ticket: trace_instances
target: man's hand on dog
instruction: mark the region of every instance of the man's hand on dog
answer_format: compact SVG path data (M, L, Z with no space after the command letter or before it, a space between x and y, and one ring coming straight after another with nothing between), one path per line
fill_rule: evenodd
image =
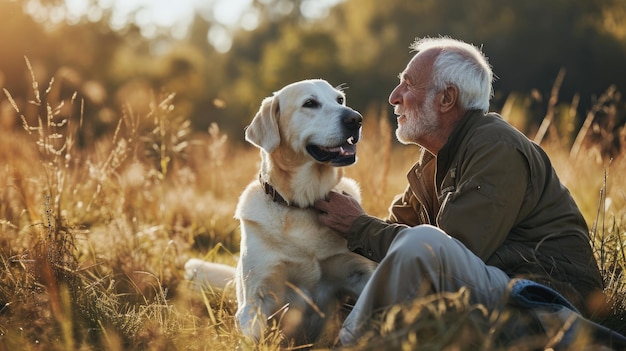
M348 232L350 227L358 217L366 214L365 212L357 200L345 192L340 193L331 191L326 199L316 201L314 207L320 212L318 218L321 223L338 232L344 234Z

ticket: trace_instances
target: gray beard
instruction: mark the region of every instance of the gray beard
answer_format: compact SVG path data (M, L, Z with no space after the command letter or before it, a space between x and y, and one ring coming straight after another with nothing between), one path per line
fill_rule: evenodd
M407 120L403 127L398 126L395 133L399 142L403 144L418 144L417 140L422 136L430 135L435 133L438 127L436 122L437 118L434 108L434 101L435 93L429 93L426 100L420 108L419 111L419 117L411 116L410 119L407 115Z

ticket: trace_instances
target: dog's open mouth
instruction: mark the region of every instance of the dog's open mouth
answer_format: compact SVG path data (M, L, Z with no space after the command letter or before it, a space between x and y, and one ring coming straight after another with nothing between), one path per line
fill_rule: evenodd
M332 147L327 147L311 144L306 147L309 154L315 159L320 162L329 162L334 166L345 166L353 164L356 160L356 138L351 137L346 140L346 142L338 146Z

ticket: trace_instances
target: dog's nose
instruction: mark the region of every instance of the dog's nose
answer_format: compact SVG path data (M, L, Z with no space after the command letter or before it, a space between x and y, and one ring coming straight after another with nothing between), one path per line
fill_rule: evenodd
M359 129L361 127L363 118L359 112L352 110L348 110L343 113L342 117L342 121L345 126L353 130Z

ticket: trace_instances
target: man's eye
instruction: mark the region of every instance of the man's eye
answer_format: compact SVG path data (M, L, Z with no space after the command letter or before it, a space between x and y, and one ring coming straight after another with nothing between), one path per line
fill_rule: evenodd
M343 96L339 96L337 99L337 102L342 105L343 105L345 100Z
M303 105L304 108L316 108L320 107L320 103L317 101L313 99L309 99L305 101Z

